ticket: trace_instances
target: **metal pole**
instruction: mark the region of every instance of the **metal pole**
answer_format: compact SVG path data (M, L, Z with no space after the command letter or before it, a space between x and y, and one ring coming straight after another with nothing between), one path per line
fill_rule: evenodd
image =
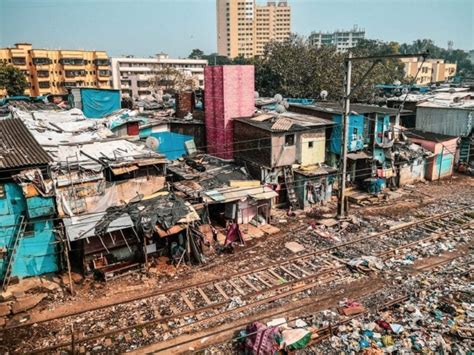
M444 145L442 145L442 149L440 157L440 163L438 175L438 183L440 183L442 169L442 165L444 153Z
M338 218L340 219L345 218L346 213L345 208L345 190L346 186L347 164L348 140L349 128L348 119L349 121L350 105L351 81L351 77L352 61L351 63L352 54L353 53L349 52L349 57L344 63L344 82L345 86L344 91L343 113L342 130L342 154L341 158L342 168L340 182L338 208Z

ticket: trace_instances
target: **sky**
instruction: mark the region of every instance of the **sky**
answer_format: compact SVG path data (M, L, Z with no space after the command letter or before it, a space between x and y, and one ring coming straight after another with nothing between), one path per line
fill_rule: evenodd
M206 53L216 52L216 0L0 0L0 47L12 46L18 42L31 42L34 48L48 48L106 50L110 56L132 55L139 56L151 56L163 51L173 57L187 57L193 48L200 48ZM336 29L349 29L356 25L366 30L366 38L389 41L410 42L416 39L431 38L438 46L447 47L448 40L454 41L454 48L469 50L474 49L474 0L287 0L292 8L292 32L307 36L313 31L332 31Z

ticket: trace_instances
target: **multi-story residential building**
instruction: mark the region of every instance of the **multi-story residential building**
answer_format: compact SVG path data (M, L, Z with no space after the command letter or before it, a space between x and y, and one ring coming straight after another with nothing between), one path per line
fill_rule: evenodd
M247 58L262 55L264 51L265 45L271 41L283 41L289 37L291 32L291 8L286 1L270 1L265 5L258 5L255 0L217 0L217 38L218 54L232 58L239 56L243 56Z
M28 83L28 87L25 91L25 95L35 96L47 94L61 94L66 92L66 87L87 87L110 88L110 74L108 57L106 51L65 50L33 49L31 43L18 43L12 48L0 48L0 61L20 69L25 74ZM0 92L0 95L5 95L5 92Z
M451 80L456 74L457 64L447 63L442 59L427 59L423 62L420 58L414 57L412 58L403 58L401 59L405 66L404 70L406 78L413 78L417 77L416 82L417 84L424 85L432 83L443 82Z
M322 46L335 46L338 52L344 52L351 48L355 47L359 41L365 38L365 30L355 26L350 30L338 30L332 33L314 32L309 36L309 42L319 48Z
M204 68L208 65L208 60L196 59L175 59L169 58L167 54L161 53L155 57L147 58L137 58L132 56L111 58L112 76L113 89L120 89L124 97L136 97L158 93L161 88L153 83L153 78L161 71L166 68L172 68L183 73L194 81L194 86L204 88Z

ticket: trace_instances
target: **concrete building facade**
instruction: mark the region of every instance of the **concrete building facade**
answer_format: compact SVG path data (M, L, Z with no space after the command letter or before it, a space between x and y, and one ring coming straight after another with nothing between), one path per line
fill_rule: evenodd
M403 58L401 59L405 66L404 70L406 78L414 78L417 74L418 70L420 69L417 78L416 83L422 85L433 83L443 82L451 80L456 74L457 64L447 63L442 59L428 59L423 62L421 58L414 57L412 58Z
M28 83L28 87L25 91L25 95L34 96L49 94L63 94L67 92L66 87L81 87L110 88L110 74L108 57L106 51L65 50L33 49L31 43L18 43L12 48L0 48L0 61L8 65L12 65L20 70L25 74ZM0 95L6 95L6 92L0 92Z
M243 56L249 58L262 55L264 52L265 45L271 41L283 41L289 37L291 32L291 8L286 1L270 1L265 5L258 5L255 0L217 0L217 40L218 54L232 58L239 56Z
M195 87L204 88L204 68L208 65L208 60L196 59L173 59L162 53L153 58L119 57L115 57L111 58L112 84L114 89L120 89L123 97L137 97L144 95L156 94L161 89L153 84L153 77L160 71L167 68L174 69L183 73L187 77L193 80Z
M335 46L338 52L344 52L351 48L355 47L359 41L365 38L365 30L355 26L350 30L338 30L334 32L314 32L309 36L309 40L311 44L316 46L319 48L322 46Z

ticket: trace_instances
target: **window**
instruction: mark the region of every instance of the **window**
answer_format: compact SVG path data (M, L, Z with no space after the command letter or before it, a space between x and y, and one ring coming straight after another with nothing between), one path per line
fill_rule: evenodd
M313 148L313 141L309 141L311 142L308 142L308 148Z
M0 184L0 199L4 199L5 197L5 189L3 184Z
M290 146L294 145L295 138L294 134L289 134L291 135L286 135L285 138L285 146Z

